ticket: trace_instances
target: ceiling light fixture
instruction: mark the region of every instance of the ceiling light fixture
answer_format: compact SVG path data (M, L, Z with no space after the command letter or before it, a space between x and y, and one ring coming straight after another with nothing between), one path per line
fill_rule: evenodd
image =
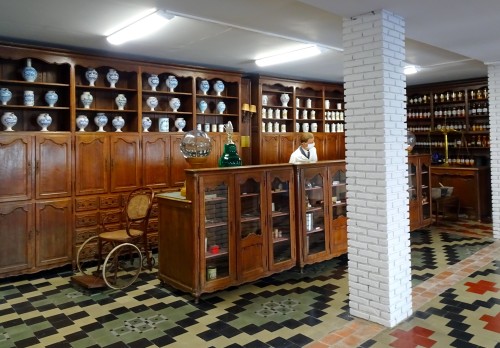
M152 8L139 18L134 19L129 23L120 29L115 31L107 37L107 41L114 45L119 45L129 41L135 40L151 34L157 31L164 26L167 22L175 17L175 16L164 11Z
M404 73L405 75L409 75L414 74L420 71L421 70L420 66L414 65L406 65L404 68Z
M281 53L277 55L261 58L255 60L256 65L262 67L294 61L307 58L321 54L321 50L315 45L311 45L300 49Z

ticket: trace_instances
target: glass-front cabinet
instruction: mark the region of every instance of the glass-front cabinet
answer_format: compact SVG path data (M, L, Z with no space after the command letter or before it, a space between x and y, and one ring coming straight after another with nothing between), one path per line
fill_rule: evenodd
M408 185L409 197L410 231L415 230L430 225L432 221L431 189L430 184L430 168L431 160L430 155L408 155Z
M331 210L330 215L331 219L330 224L330 229L332 232L333 239L332 252L337 255L347 253L347 204L346 199L347 193L345 165L341 165L329 167L329 176L331 184Z
M202 283L208 288L213 287L218 287L223 283L229 283L234 276L233 267L234 263L232 259L234 254L232 238L230 234L230 221L229 219L232 209L230 205L229 181L229 177L224 176L212 177L201 177L201 201L202 203L200 213L201 216L200 223L201 239L204 244L202 249L201 268L205 270L202 274Z
M290 265L295 264L296 255L295 248L295 220L294 193L292 189L294 181L291 171L273 171L268 173L267 181L268 185L268 204L267 211L269 215L268 222L268 239L271 246L269 250L270 269L276 270L290 268Z

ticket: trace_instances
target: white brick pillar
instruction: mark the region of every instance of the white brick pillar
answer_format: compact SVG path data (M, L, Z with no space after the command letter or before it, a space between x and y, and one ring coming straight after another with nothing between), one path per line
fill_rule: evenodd
M489 100L489 112L490 134L490 148L491 170L492 209L493 231L493 237L500 240L500 62L488 64L488 78Z
M351 314L392 328L412 314L410 249L409 234L409 208L407 154L405 149L406 135L405 91L406 79L403 73L405 54L405 19L383 10L379 12L343 19L344 68L346 112L346 152L348 195L348 267Z

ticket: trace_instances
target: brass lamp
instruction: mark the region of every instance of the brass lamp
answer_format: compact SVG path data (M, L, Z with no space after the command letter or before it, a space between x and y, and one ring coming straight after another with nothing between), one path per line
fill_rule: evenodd
M250 121L254 113L256 113L256 105L245 103L242 105L243 119L245 121Z

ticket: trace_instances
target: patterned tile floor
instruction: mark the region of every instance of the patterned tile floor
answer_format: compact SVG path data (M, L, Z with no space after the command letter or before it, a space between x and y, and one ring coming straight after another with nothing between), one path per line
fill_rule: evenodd
M295 269L275 275L253 283L203 296L196 305L191 297L171 289L161 287L153 272L142 272L140 278L125 291L105 290L85 290L71 283L71 269L62 269L33 275L0 280L0 347L248 347L461 347L500 347L500 242L491 239L491 225L467 221L454 224L445 224L426 230L411 232L413 297L414 313L411 318L391 329L350 316L348 310L346 258L341 258L306 267L303 274Z

